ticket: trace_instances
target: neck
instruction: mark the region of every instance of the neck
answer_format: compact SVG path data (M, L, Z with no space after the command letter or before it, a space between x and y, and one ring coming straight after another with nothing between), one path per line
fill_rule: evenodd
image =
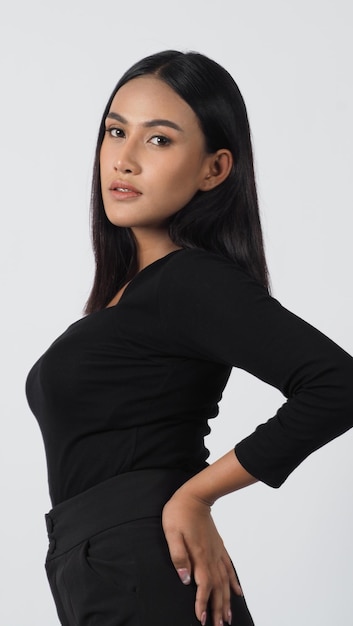
M133 229L133 233L135 238L137 253L137 257L138 271L140 271L155 261L165 256L171 252L180 248L171 240L167 231L163 230L144 231L142 232L137 229Z

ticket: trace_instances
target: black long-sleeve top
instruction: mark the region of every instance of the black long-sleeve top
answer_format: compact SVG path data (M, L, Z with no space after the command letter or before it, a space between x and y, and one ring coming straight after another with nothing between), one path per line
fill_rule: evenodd
M235 451L241 464L258 479L274 487L280 486L290 473L313 451L353 426L353 358L314 328L285 309L262 287L235 264L217 255L199 250L180 250L171 253L148 266L132 280L117 305L92 314L71 325L50 347L29 372L26 386L29 403L42 431L47 457L50 494L54 505L119 473L146 468L183 468L196 473L207 465L208 452L204 445L204 436L209 433L208 419L217 416L219 401L233 366L243 369L281 390L287 399L276 415L235 446Z

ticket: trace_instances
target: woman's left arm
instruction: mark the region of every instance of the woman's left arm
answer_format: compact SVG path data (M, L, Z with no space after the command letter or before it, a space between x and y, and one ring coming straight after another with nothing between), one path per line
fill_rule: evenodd
M228 555L213 524L210 511L211 504L220 496L253 483L257 479L273 487L279 487L299 464L313 452L353 426L353 358L317 330L284 308L260 285L234 264L214 255L200 251L187 251L174 258L162 284L161 311L161 327L175 354L193 359L202 359L243 369L281 391L287 400L270 419L262 420L256 429L236 445L235 449L185 483L166 504L163 515L163 524L173 562L177 568L191 572L197 584L196 615L204 622L206 601L210 599L214 626L219 626L221 618L227 622L230 588L240 593Z
M195 614L204 626L207 615L207 607L211 605L213 625L218 626L224 622L230 624L232 620L230 601L230 592L231 588L238 595L243 595L231 561L211 516L211 506L219 497L257 482L242 466L237 459L233 449L231 451L183 484L166 504L163 511L163 526L172 561L183 583L190 584L192 575L197 586Z
M241 465L252 475L272 487L279 487L299 464L313 452L353 426L353 360L350 355L315 328L286 309L260 285L237 266L213 254L194 250L178 253L165 276L161 312L161 326L174 354L187 358L234 366L244 370L281 391L287 400L269 420L260 415L258 428L235 446L235 453Z

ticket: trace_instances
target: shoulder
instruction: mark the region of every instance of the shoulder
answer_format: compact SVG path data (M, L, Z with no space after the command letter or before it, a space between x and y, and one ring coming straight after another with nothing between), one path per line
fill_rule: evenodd
M250 276L234 262L217 254L197 249L185 249L176 252L167 259L159 276L158 290L159 316L160 326L169 342L187 354L229 365L237 363L240 348L245 342L248 347L254 340L251 328L255 320L264 320L267 316L266 310L271 299L266 289Z
M169 269L176 268L182 270L188 267L195 268L193 267L206 268L220 266L233 266L238 267L238 265L220 254L208 251L198 248L185 248L174 252L169 258L166 265Z
M238 273L246 275L237 263L217 253L211 252L198 248L180 249L172 255L171 255L164 267L164 273L169 276L194 277L194 276L203 277L217 275L230 272L234 274Z
M237 263L217 253L207 251L195 248L196 249L182 249L172 254L164 266L161 277L163 286L168 288L168 290L179 287L185 290L191 290L196 292L212 290L220 291L237 289L244 290L248 289L258 291L268 294L267 290L253 278Z

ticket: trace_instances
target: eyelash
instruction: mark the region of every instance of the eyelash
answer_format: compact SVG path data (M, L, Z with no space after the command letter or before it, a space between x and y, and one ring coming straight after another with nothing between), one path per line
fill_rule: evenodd
M165 147L171 144L172 143L171 140L163 135L153 135L155 136L151 137L151 141L153 139L163 140L160 142L159 140L157 144L153 144L156 145L158 145L160 147Z
M148 140L150 141L157 138L158 142L157 143L153 143L153 145L157 145L159 147L165 147L169 146L172 142L169 138L163 135L154 135ZM124 132L122 129L115 127L111 127L113 128L106 128L105 131L111 138L116 139L120 139L124 137ZM113 134L114 132L119 134L117 135Z
M121 129L117 128L107 128L106 127L105 132L113 138L121 138L121 135L117 136L116 136L112 133L116 132L123 133L123 131Z

